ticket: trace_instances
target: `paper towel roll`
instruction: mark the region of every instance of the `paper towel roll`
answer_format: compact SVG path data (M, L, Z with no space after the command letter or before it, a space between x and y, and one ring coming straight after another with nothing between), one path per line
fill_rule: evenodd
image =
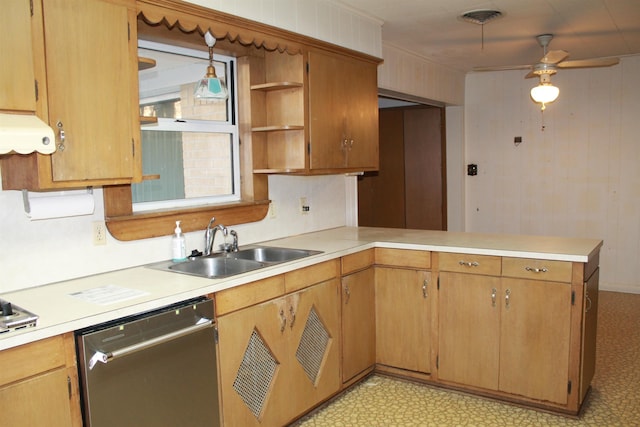
M29 197L29 209L25 213L32 221L38 220L94 214L95 206L94 198L92 193L84 193L82 194L47 196Z

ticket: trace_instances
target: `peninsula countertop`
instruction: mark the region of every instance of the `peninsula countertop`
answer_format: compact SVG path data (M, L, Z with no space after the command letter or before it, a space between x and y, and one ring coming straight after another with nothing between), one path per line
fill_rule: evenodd
M210 279L152 269L145 266L134 267L36 287L0 295L4 299L39 315L37 326L0 334L0 350L9 348L105 322L155 309L184 300L205 295L343 256L373 247L380 247L540 259L586 263L602 247L602 240L592 239L453 232L361 227L340 227L255 244L322 251L319 254L222 279ZM81 293L110 287L130 291L131 298L101 304L76 297Z

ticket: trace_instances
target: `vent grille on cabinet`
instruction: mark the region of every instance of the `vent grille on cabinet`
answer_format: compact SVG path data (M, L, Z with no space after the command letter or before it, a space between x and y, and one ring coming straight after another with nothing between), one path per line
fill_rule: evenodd
M270 384L274 378L278 363L273 356L256 330L254 329L251 336L246 350L236 376L233 387L251 411L256 418L259 418L269 391Z
M296 358L300 363L311 382L315 384L319 373L324 356L328 348L330 337L325 327L317 314L315 308L312 308L308 317L296 354Z

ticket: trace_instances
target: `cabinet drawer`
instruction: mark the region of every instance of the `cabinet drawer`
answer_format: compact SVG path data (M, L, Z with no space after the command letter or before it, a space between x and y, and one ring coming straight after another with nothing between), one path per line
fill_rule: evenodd
M502 272L503 276L508 277L523 278L537 280L567 282L571 282L572 276L572 263L564 261L553 261L532 259L520 258L508 258L504 257L502 261Z
M59 367L65 366L65 351L64 340L62 336L56 336L54 337L12 348L5 350L0 353L0 363L3 369L0 369L0 386L25 378Z
M439 253L439 270L446 271L499 276L501 273L501 257L497 256L478 255L451 253Z
M375 264L380 265L392 266L423 269L429 269L431 266L431 251L411 250L401 249L375 248Z
M243 308L276 298L284 294L284 274L256 281L218 292L214 295L216 307L216 315L220 316L239 309Z
M343 276L352 272L364 269L374 264L374 258L375 256L374 249L370 249L352 254L342 257L341 261L342 265L341 270Z
M288 272L284 274L285 289L286 293L293 292L324 281L337 277L339 273L339 259L329 261Z

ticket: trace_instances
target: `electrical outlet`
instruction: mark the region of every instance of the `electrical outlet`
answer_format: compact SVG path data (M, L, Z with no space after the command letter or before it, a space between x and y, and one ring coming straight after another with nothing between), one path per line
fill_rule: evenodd
M272 200L269 205L268 214L269 218L274 219L275 219L277 215L276 213L276 209L275 204Z
M93 245L106 245L106 226L104 222L100 221L93 221Z
M305 196L301 197L300 198L300 211L302 215L306 215L310 212L310 208L307 197L303 197Z

